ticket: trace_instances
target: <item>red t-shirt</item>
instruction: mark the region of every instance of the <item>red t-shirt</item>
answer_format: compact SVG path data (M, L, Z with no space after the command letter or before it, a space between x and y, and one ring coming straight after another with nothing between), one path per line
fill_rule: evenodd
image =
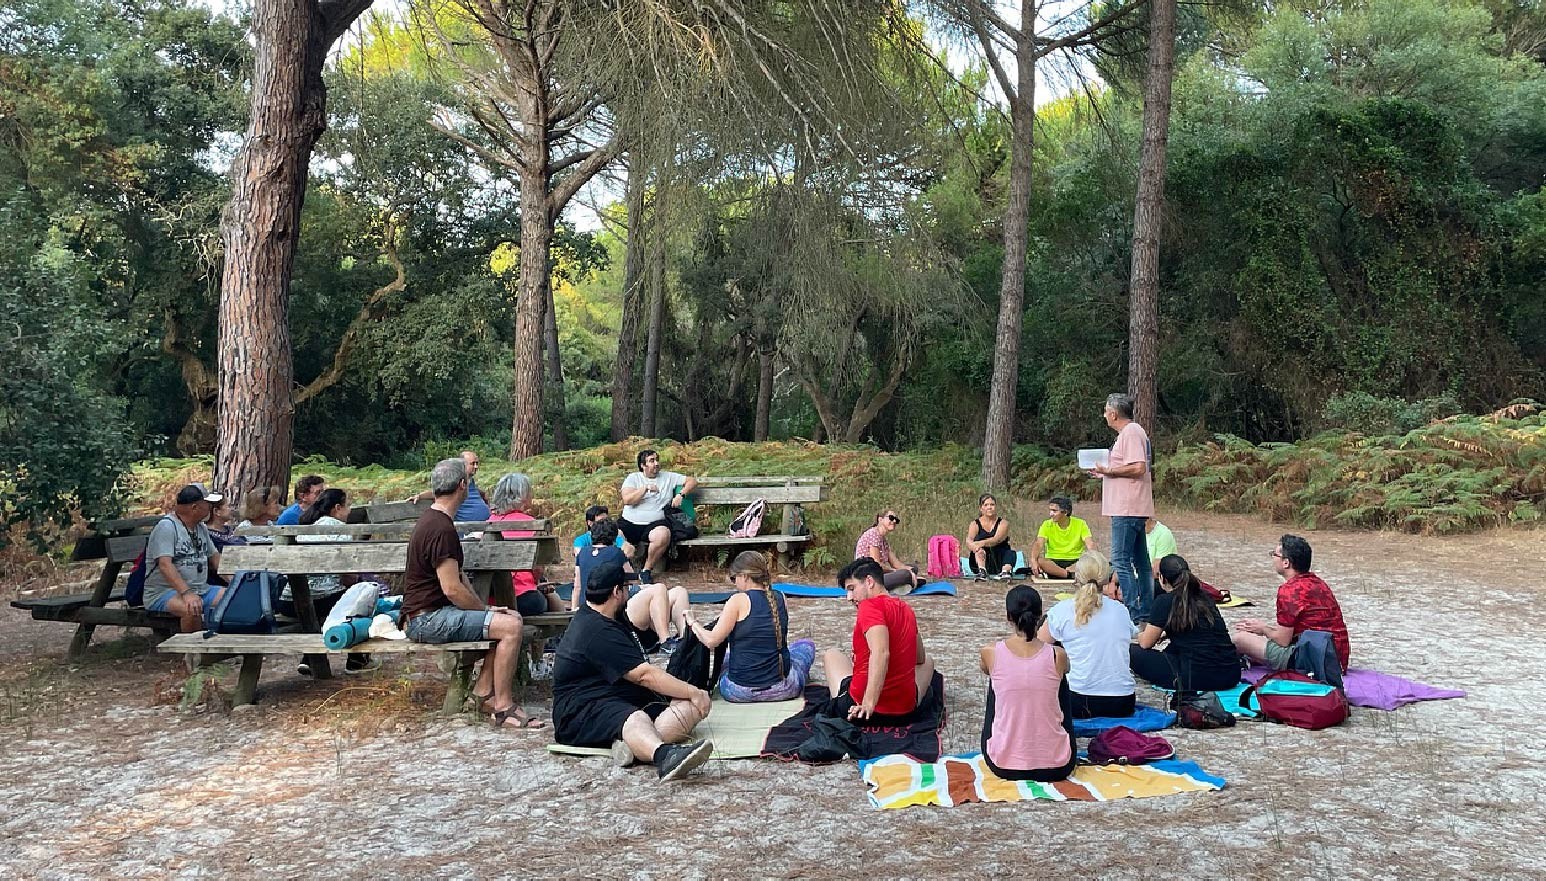
M915 673L918 634L914 612L907 603L892 596L884 595L867 599L859 604L852 639L854 670L850 685L850 695L856 703L862 703L867 685L870 652L865 633L874 626L885 625L889 631L890 655L886 676L875 711L882 714L902 715L913 711L917 704Z
M1350 655L1350 641L1338 602L1325 582L1312 572L1293 577L1280 586L1277 596L1277 622L1279 626L1292 629L1295 637L1308 629L1330 632L1344 672L1348 667Z
M533 570L514 570L512 573L513 593L517 596L536 590L538 586L537 573ZM535 519L531 514L511 511L501 514L489 514L488 522L519 521L530 521ZM534 537L536 533L529 530L502 530L502 537L506 539L518 539Z

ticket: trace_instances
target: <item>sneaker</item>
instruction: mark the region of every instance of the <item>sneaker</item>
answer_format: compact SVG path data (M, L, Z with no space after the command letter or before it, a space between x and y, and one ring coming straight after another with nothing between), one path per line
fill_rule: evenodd
M379 670L382 666L382 662L368 654L351 654L346 658L345 674L359 674Z
M661 782L678 780L704 764L713 752L713 745L705 740L693 743L683 744L664 744L656 750L654 762Z
M897 587L891 591L892 595L897 596L905 596L911 594L915 588L910 584L905 584Z
M639 583L643 585L649 585L654 583L651 570L647 569L642 569L639 573Z
M663 654L670 655L679 647L682 639L678 636L672 636L661 642L659 645L658 651Z
M632 765L636 760L632 750L622 739L614 741L611 750L611 761L614 766L620 768L626 768Z

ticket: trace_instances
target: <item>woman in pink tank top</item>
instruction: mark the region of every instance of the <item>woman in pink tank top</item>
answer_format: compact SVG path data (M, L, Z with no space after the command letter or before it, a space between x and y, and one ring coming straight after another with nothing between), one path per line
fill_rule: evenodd
M1011 636L981 650L981 668L990 677L981 749L988 766L1000 779L1050 782L1066 779L1078 761L1071 719L1070 693L1065 678L1070 663L1062 649L1039 641L1035 636L1042 616L1042 598L1033 586L1021 584L1011 589L1006 596L1007 618L1017 631Z

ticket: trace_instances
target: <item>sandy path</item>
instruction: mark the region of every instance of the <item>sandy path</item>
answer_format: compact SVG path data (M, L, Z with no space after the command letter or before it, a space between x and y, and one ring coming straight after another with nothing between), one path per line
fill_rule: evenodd
M1448 539L1342 532L1311 533L1317 568L1338 593L1351 629L1355 663L1471 692L1467 700L1414 705L1393 713L1357 709L1348 725L1321 733L1255 723L1224 732L1166 731L1180 753L1230 780L1223 793L1101 804L1036 803L880 812L870 809L853 766L806 767L759 761L715 762L691 783L661 788L650 771L549 756L544 735L509 734L433 715L444 682L432 665L410 669L397 662L367 682L301 683L281 661L267 665L263 707L233 714L180 712L157 701L181 680L181 662L109 644L78 667L62 665L70 629L0 611L0 737L0 877L53 879L107 873L122 877L482 877L611 875L681 879L732 877L978 877L1024 873L1122 877L1193 874L1221 877L1541 877L1546 712L1527 695L1546 670L1536 633L1546 616L1546 596L1532 576L1542 533L1515 531ZM966 585L959 599L915 599L927 643L948 679L948 751L976 749L984 691L975 650L999 635L1004 584ZM1183 553L1202 576L1267 605L1230 614L1269 613L1275 584L1266 556L1282 529L1244 518L1191 514L1171 518ZM852 611L834 600L792 602L792 635L814 636L823 647L846 639Z

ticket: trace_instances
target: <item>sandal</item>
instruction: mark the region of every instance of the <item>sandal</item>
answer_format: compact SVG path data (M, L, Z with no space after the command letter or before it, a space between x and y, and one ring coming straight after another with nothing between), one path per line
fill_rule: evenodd
M491 705L493 698L493 693L481 694L469 689L469 697L475 701L480 711L491 712Z
M546 728L546 721L530 716L517 705L513 705L507 709L493 712L491 717L492 724L498 728L513 727L519 729L530 730ZM516 720L513 726L509 724L511 720Z

